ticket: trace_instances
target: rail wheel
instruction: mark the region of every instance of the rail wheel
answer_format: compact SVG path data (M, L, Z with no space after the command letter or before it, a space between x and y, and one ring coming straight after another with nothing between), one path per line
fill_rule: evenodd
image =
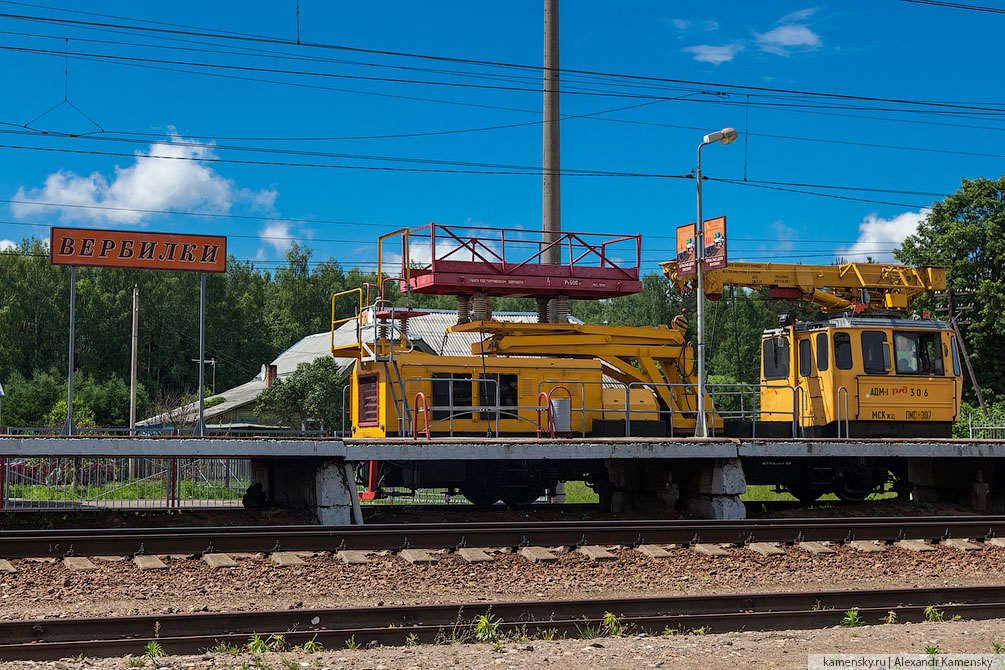
M545 494L545 488L521 487L509 487L510 490L502 495L503 502L511 509L522 509L528 507Z
M460 492L468 501L477 506L481 506L486 507L494 505L500 499L500 495L496 492L477 484L468 483L460 488Z
M874 490L876 486L862 485L858 486L842 484L835 488L834 492L838 499L844 502L861 502L867 498Z
M811 503L819 499L824 492L821 490L810 486L798 485L790 485L786 487L790 494L794 496L798 500L804 503Z

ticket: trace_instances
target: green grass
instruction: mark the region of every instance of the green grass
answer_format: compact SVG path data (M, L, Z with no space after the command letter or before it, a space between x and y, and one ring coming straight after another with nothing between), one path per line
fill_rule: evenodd
M10 484L8 497L36 500L74 500L89 499L112 500L148 500L165 499L167 495L167 483L163 481L139 481L134 483L113 482L100 486L74 486L67 484L37 485ZM218 500L239 499L247 487L247 483L238 481L235 477L229 490L221 486L213 486L186 481L181 482L178 494L180 498L187 499Z
M774 485L751 485L747 484L746 491L741 497L742 501L773 501L777 500L788 501L796 500L794 496L787 492L776 492ZM875 500L896 498L897 494L891 490L883 493L870 495L866 500ZM829 493L822 496L819 501L823 502L828 501L838 501L838 499L833 493Z
M565 482L565 503L599 503L599 496L584 481L572 481L570 482Z

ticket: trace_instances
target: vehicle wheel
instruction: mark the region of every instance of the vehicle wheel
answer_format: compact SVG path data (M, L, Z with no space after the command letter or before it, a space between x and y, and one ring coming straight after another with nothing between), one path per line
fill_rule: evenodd
M844 502L862 502L872 493L875 487L850 487L841 485L836 488L834 492L838 499Z
M543 488L537 489L527 489L522 487L511 491L502 495L503 502L511 509L523 509L530 506L546 493Z
M789 486L787 487L788 492L801 502L806 503L811 503L819 499L823 493L823 491L812 487L796 486Z
M498 494L490 491L479 486L466 485L460 489L461 494L470 502L475 506L486 507L494 505L501 498Z

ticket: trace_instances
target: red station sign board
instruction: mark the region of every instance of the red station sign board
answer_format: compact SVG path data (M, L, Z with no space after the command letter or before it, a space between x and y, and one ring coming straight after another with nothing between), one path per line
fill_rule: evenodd
M51 229L50 248L50 262L57 265L107 267L217 273L226 272L226 236L218 236L132 231L65 228L55 227Z

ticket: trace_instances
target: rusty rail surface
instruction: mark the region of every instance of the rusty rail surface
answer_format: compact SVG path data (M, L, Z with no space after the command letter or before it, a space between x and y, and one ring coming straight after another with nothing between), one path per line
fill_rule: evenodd
M855 609L864 625L889 622L888 612L896 612L895 622L926 621L926 608L935 605L943 618L983 619L1005 617L1005 586L738 594L611 599L473 603L158 615L63 619L0 621L0 658L7 660L38 660L85 656L143 655L146 644L155 640L167 654L201 653L222 643L243 648L251 636L283 635L290 646L313 640L328 649L342 648L350 638L357 644L402 645L409 639L423 642L472 640L476 618L489 612L499 623L500 636L513 631L531 636L544 633L561 637L582 637L589 629L602 636L604 614L613 613L629 634L684 634L696 629L711 631L810 629L840 625L846 610Z
M742 545L754 542L790 543L808 541L898 540L913 539L937 541L953 538L975 539L1005 537L1005 516L875 517L787 519L751 519L740 521L680 520L475 522L471 523L385 524L361 526L273 526L46 530L0 530L0 558L162 554L248 553L286 551L397 550L405 548L434 549L492 546L518 547L532 545L556 546L727 543Z

